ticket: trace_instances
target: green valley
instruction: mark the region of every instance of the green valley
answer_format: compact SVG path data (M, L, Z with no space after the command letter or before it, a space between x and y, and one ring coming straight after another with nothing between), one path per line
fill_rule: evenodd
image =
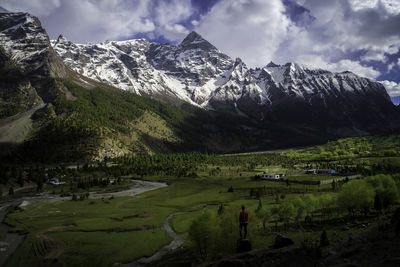
M331 244L339 244L350 235L357 236L366 230L358 225L368 225L368 231L374 231L386 223L386 217L399 205L400 163L398 155L388 154L388 146L399 152L398 133L378 136L341 139L324 145L277 153L267 153L244 155L221 155L196 153L178 154L161 154L125 157L71 169L63 165L45 170L52 176L58 176L68 184L57 186L45 185L41 190L34 188L30 194L34 195L43 190L57 196L61 194L65 197L57 201L34 201L9 213L5 222L13 226L12 231L27 234L25 241L8 262L8 266L41 265L56 261L69 266L111 266L117 263L128 263L154 254L157 250L171 242L171 238L164 230L165 220L169 214L174 214L169 223L173 230L186 240L181 248L170 252L161 262L173 266L181 261L194 262L212 261L223 255L227 256L235 253L238 234L236 219L241 205L245 205L250 214L249 227L249 237L254 248L273 247L276 234L283 234L293 240L296 248L312 251L318 250L321 233L325 230ZM80 197L91 191L101 191L102 187L119 191L128 186L131 179L166 182L169 186L132 197L105 197L98 199ZM279 181L261 180L254 178L264 172L285 173L284 179ZM335 176L305 174L308 169L337 169ZM39 177L40 169L30 168L26 170L28 177ZM296 181L321 181L334 179L338 182L310 184L298 183ZM204 235L200 242L196 238L196 227ZM206 248L207 254L198 253L199 245ZM357 189L362 190L362 199L357 194ZM354 173L363 175L352 180ZM3 168L3 175L11 173ZM70 199L77 195L76 202ZM341 149L350 153L340 153ZM341 176L351 179L341 180Z

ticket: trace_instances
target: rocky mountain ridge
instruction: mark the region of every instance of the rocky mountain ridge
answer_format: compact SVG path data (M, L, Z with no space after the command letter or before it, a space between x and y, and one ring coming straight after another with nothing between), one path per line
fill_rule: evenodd
M329 132L340 135L355 135L373 132L383 124L389 129L396 126L391 124L398 116L383 85L371 79L360 77L350 72L334 73L320 69L311 69L295 63L288 63L284 65L278 65L271 62L264 67L251 69L239 58L233 60L195 32L191 32L179 45L151 43L144 39L124 41L109 41L98 44L74 44L61 35L56 41L52 41L53 48L68 66L75 71L92 79L104 82L116 87L171 102L182 101L211 110L231 110L259 121L270 120L291 123L318 124ZM366 119L364 113L370 113L370 117Z
M9 122L17 119L20 114L33 114L27 119L29 126L15 124L16 128L25 127L26 131L16 139L13 134L0 133L0 143L12 147L17 143L28 143L23 154L50 141L53 150L43 153L45 160L77 157L90 157L98 159L134 153L189 151L239 152L320 143L336 137L365 134L393 129L399 126L399 109L392 104L383 86L372 80L360 77L350 72L334 73L319 69L310 69L295 63L280 65L271 63L261 68L251 69L239 58L231 59L195 32L190 33L179 45L151 43L143 39L123 41L109 41L98 44L74 44L62 36L54 41L50 41L39 20L30 14L0 11L0 127L10 127ZM151 98L174 104L168 105L149 99Z

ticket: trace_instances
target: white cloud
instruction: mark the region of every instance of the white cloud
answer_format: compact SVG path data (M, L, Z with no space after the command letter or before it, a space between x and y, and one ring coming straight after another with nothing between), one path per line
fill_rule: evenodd
M347 70L352 72L360 76L375 79L380 75L380 72L376 70L371 67L361 65L360 62L346 59L343 59L336 63L330 63L330 65L334 66L330 69L337 72L341 71L345 71Z
M334 72L350 71L360 76L375 79L381 74L380 72L371 67L362 65L359 61L353 61L348 59L344 59L334 63L327 61L324 57L320 56L312 55L300 55L298 58L298 62L306 66L313 68L320 68Z
M351 7L356 11L364 9L372 9L378 7L378 5L381 5L388 13L393 14L395 15L400 13L400 2L397 0L350 0Z
M389 95L393 97L396 96L400 96L400 84L397 83L392 81L384 80L385 81L380 81L385 87Z
M373 61L385 63L388 61L388 56L398 53L400 45L400 15L396 16L394 10L388 11L390 7L394 8L393 1L355 0L322 1L318 0L296 0L307 8L313 18L308 25L291 27L285 40L274 55L273 60L280 63L284 63L288 61L296 61L317 67L325 68L332 71L339 71L348 70L360 75L372 78L378 78L380 72L364 64ZM354 56L363 50L367 51L360 57Z
M168 39L172 41L180 40L184 38L190 32L185 27L180 24L172 24L174 25L167 24L169 25L165 25L162 29L162 34Z
M195 8L191 5L191 1L179 0L172 0L170 1L155 1L151 4L151 8L153 12L152 16L156 25L155 34L164 36L167 40L173 41L182 40L189 32L189 30L179 22L187 20L193 13Z
M172 0L168 1L152 1L155 2L150 5L154 11L154 19L156 23L162 25L171 24L175 24L190 17L194 10L191 4L191 1L179 0Z
M394 63L395 62L391 63L388 65L387 66L387 72L389 72L397 65Z
M33 13L38 16L47 15L48 15L56 9L60 7L61 3L61 0L32 0L28 1L24 0L0 0L0 6L1 6L10 11L29 12Z
M153 32L153 36L162 35L171 40L176 40L182 38L184 33L188 32L179 22L191 16L193 9L190 1L178 0L165 1L151 0L147 1L137 0L0 0L0 5L11 11L23 11L28 12L39 17L51 38L55 38L62 33L69 39L75 42L99 42L107 40L115 40L131 38L136 34Z
M383 51L377 51L371 50L369 51L360 58L364 61L374 61L387 62L388 59L386 55L385 57L385 52Z
M195 29L199 33L222 51L233 57L241 57L249 66L256 66L265 65L272 57L286 36L291 26L291 21L285 14L285 7L280 0L270 0L266 1L260 0L240 0L236 1L226 0L222 0L211 8L211 10L200 19L199 24Z
M96 42L103 41L107 39L119 39L128 37L138 33L153 31L155 27L153 22L149 19L150 15L149 7L147 3L139 0L132 1L122 0L53 0L0 0L0 5L12 11L26 11L39 17L43 25L49 34L51 38L55 38L62 33L68 38L75 42Z

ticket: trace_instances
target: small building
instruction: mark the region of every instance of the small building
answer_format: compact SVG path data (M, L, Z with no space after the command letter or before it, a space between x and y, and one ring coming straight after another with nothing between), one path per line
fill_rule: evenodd
M280 179L280 175L279 174L263 173L265 174L261 174L260 177L261 179L268 180L278 180Z
M313 169L306 171L306 174L319 175L332 175L336 174L336 170L332 169Z
M54 177L49 180L49 184L54 185L61 185L66 183L64 182L62 182L58 179L60 178Z

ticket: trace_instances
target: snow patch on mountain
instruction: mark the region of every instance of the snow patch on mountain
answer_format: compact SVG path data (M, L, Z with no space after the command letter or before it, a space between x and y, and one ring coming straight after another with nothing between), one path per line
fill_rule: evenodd
M44 64L38 59L46 55L49 49L48 43L49 41L46 32L40 27L40 23L37 18L25 13L0 13L0 46L13 62L23 70L28 69L37 69Z
M118 88L156 97L161 95L173 97L207 109L213 109L220 104L231 106L234 110L243 110L240 103L252 103L258 106L271 106L274 99L278 99L285 95L303 100L312 105L311 99L317 98L324 100L328 97L337 97L346 92L355 92L364 93L369 90L383 90L375 82L369 79L360 77L350 72L334 73L320 69L312 69L296 63L288 63L284 65L279 65L272 62L262 68L248 69L245 63L239 59L234 60L223 53L195 32L191 32L179 45L151 43L144 39L121 41L109 41L97 44L75 44L60 36L57 41L52 41L52 46L57 53L70 68L92 79L107 83Z

